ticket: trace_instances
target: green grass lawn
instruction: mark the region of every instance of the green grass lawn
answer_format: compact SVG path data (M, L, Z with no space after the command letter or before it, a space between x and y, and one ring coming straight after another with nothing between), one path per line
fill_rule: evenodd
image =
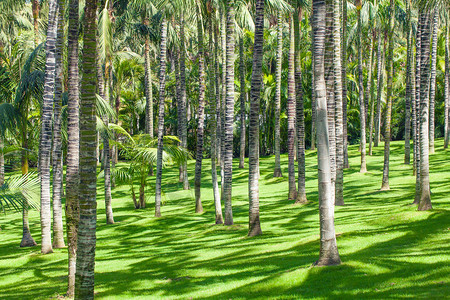
M235 226L227 227L214 225L214 211L209 160L204 160L202 197L205 213L196 216L193 191L184 191L178 181L176 168L166 169L163 174L163 197L162 218L154 219L154 197L149 195L146 210L134 210L128 187L120 186L113 191L113 205L116 224L106 226L102 181L98 185L98 220L96 266L96 297L107 299L151 298L166 299L244 299L253 298L294 299L305 298L328 299L397 298L448 299L450 294L450 150L442 150L443 141L439 140L436 145L437 153L430 156L430 165L433 211L419 212L411 204L414 198L415 182L411 167L403 164L403 142L396 142L391 145L390 191L380 192L383 161L383 145L375 149L374 156L367 158L368 174L359 174L360 157L356 147L352 146L350 152L351 169L345 171L345 206L336 208L336 227L338 248L343 262L340 266L319 268L311 266L319 256L319 227L316 152L307 151L307 205L297 207L288 201L287 156L282 156L283 178L272 179L274 157L261 159L260 199L263 236L247 239L248 206L248 169L239 170L235 161L233 179L233 210ZM0 217L0 299L46 299L58 297L66 292L67 256L66 249L57 249L53 255L41 255L39 247L24 249L19 248L21 237L21 214L10 212ZM31 234L40 243L39 213L33 210L30 215ZM189 171L192 176L195 162L189 162ZM149 178L148 183L154 186L154 178ZM193 187L193 175L189 181Z

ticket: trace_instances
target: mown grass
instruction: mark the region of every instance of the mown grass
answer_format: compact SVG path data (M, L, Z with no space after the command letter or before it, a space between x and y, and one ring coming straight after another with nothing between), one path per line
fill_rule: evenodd
M383 146L376 148L372 157L368 157L368 174L360 174L358 149L351 146L350 157L351 169L345 171L345 206L336 208L336 227L338 247L343 262L341 266L320 268L311 266L318 257L319 243L319 222L317 196L317 162L315 152L307 151L307 188L309 204L297 207L287 200L287 156L282 157L284 179L272 179L274 159L270 157L261 159L261 217L263 236L247 239L248 204L247 193L247 169L239 170L235 161L233 183L233 209L235 226L227 227L214 225L214 210L211 189L209 160L205 160L204 165L202 196L205 213L196 216L193 191L183 191L177 179L177 168L164 170L164 195L163 218L154 219L153 196L149 197L147 210L134 210L127 186L118 187L113 192L113 202L116 225L105 225L102 181L98 186L98 222L96 268L96 297L106 299L148 298L169 299L246 299L253 298L300 299L323 299L406 298L441 299L449 297L450 251L450 152L442 150L442 141L437 141L437 153L430 156L430 164L433 211L419 212L409 204L413 201L415 180L412 174L412 166L403 165L403 142L393 142L391 154L390 191L380 193L383 158ZM59 249L50 255L41 255L38 248L19 249L21 234L21 215L9 213L0 217L0 299L46 299L63 295L66 290L67 249ZM30 212L31 229L36 242L40 242L38 211ZM192 173L194 162L188 164ZM154 178L149 178L149 184L154 182Z

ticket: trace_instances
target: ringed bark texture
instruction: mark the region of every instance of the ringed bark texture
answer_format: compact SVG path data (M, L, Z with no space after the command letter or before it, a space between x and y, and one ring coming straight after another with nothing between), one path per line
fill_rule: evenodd
M274 177L282 177L282 174L280 162L280 123L281 101L281 84L282 62L282 54L283 46L282 42L283 32L282 15L281 11L278 11L277 28L277 39L276 62L276 81L275 104L275 160Z

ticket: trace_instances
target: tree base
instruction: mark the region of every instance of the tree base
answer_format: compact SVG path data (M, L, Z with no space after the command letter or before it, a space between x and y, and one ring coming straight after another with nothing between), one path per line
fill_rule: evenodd
M319 267L330 266L336 266L341 264L341 261L339 257L325 257L323 258L319 258L319 260L314 263L313 266Z
M253 237L257 236L262 235L262 231L260 225L261 224L257 224L259 225L253 226L254 227L249 229L248 237Z
M340 200L335 202L335 206L345 206L345 204L343 200Z
M53 246L52 244L53 249L59 249L64 248L66 247L64 241L64 240L60 241L54 241Z
M296 200L294 204L297 205L303 205L308 203L308 201L306 195L307 194L303 194L297 193L297 195Z
M37 246L37 244L33 238L32 238L30 234L25 234L27 235L24 235L21 242L20 247L32 247Z
M390 188L389 183L383 183L381 188L380 191L386 191L390 190Z
M279 178L283 177L281 169L275 169L274 172L273 177L275 178Z

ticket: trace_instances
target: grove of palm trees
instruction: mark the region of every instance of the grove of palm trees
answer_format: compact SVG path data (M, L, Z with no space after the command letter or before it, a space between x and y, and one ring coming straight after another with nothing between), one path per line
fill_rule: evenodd
M450 155L450 2L446 0L61 0L0 0L0 209L0 299L317 299L379 299L392 298L443 299L449 296Z

